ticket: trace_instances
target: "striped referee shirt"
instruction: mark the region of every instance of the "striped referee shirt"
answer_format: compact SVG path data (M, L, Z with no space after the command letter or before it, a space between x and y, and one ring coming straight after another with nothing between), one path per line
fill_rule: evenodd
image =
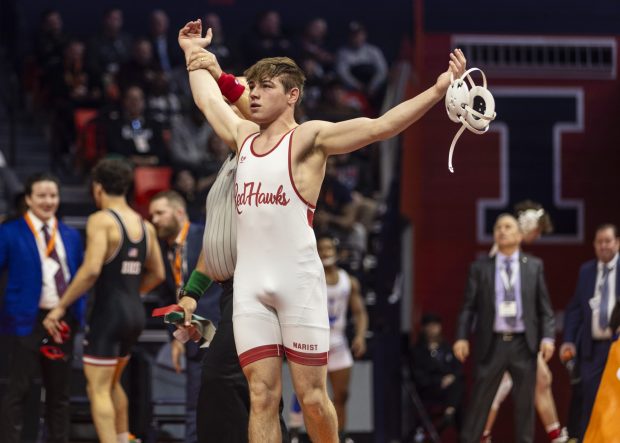
M207 273L213 280L222 282L233 277L235 268L237 254L236 245L237 237L235 211L234 189L237 164L235 155L231 153L220 169L219 173L208 194L206 202L206 226L203 239L203 247L206 259Z

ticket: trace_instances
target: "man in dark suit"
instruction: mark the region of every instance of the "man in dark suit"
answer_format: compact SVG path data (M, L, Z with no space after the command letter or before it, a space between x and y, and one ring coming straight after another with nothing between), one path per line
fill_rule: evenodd
M585 263L581 267L574 295L566 310L565 316L564 341L559 351L562 356L576 356L581 372L582 405L578 438L582 439L585 433L607 358L613 335L613 331L609 324L617 322L617 313L612 317L612 313L620 301L620 274L617 270L620 243L617 226L610 224L603 224L596 231L594 245L596 258Z
M25 197L28 209L25 215L0 226L0 270L8 272L8 281L0 314L0 334L7 336L7 350L9 354L9 378L0 413L0 442L12 443L21 441L25 404L32 380L40 371L46 392L46 405L45 418L47 429L47 442L69 442L69 409L70 377L74 335L83 320L85 304L84 297L75 303L63 319L65 325L62 345L50 341L41 322L49 311L55 307L83 260L83 244L78 232L59 221L55 216L59 203L59 184L57 179L51 175L43 173L31 176L25 184Z
M475 318L476 372L470 407L467 413L460 440L465 443L479 443L490 407L505 370L511 374L514 384L515 418L515 443L529 443L533 442L534 422L534 389L536 382L536 361L538 351L547 362L554 352L554 318L544 277L542 260L519 251L522 237L516 218L509 214L502 214L497 219L494 229L494 238L498 248L497 256L478 260L470 268L463 305L457 325L457 340L453 347L455 356L463 363L470 353L468 337Z
M154 196L150 203L149 211L152 222L156 228L161 244L161 248L166 270L166 280L162 287L167 304L177 303L177 292L187 281L191 272L195 268L202 249L204 226L198 224L190 223L186 209L186 203L181 195L174 191L164 191ZM174 338L171 342L172 361L177 372L181 372L181 356L186 355L186 390L187 394L186 413L186 443L197 443L196 419L198 395L200 390L201 370L201 362L204 355L204 350L191 340L184 345ZM221 293L220 285L211 285L205 296L200 299L196 314L217 323L220 317L219 301Z
M149 39L152 45L154 58L159 68L167 74L177 65L180 64L180 58L181 54L178 49L174 40L175 36L169 35L169 19L167 13L161 9L156 9L151 12L150 17L150 26Z

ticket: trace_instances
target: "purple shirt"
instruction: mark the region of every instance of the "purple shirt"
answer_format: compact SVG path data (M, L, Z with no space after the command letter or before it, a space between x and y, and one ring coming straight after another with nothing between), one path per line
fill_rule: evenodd
M501 333L508 333L513 332L520 333L525 332L525 328L523 320L523 314L521 294L521 281L519 252L518 250L510 256L507 256L498 251L495 258L495 311L494 332ZM514 291L514 296L516 303L517 310L516 321L514 324L509 324L505 318L499 315L499 306L504 301L506 294L505 282L506 273L502 279L502 271L506 271L505 262L509 258L513 277L510 282Z

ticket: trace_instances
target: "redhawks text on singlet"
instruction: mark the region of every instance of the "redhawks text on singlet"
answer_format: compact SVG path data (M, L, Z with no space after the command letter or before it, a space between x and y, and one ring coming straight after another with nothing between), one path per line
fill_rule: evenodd
M237 211L240 215L242 212L242 206L246 205L251 206L270 205L287 206L290 201L283 189L284 189L283 185L280 185L275 193L271 192L261 192L262 183L258 181L258 185L253 181L251 182L244 182L242 194L239 191L239 184L235 183L235 200Z

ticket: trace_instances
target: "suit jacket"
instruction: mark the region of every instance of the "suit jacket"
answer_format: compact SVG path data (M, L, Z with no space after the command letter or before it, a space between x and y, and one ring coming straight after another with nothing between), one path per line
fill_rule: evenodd
M171 69L181 64L182 60L182 53L183 52L179 51L178 44L175 37L173 35L172 38L166 38L166 50ZM153 52L152 50L154 60L156 61L157 67L163 70L163 68L158 48L158 40L150 35L149 40L152 45Z
M23 336L29 335L32 331L37 318L39 302L42 290L42 265L36 241L24 218L20 218L0 225L0 268L3 272L8 271L7 285L0 313L0 334ZM67 264L72 278L83 261L83 244L78 231L58 221L58 233L62 239L66 254ZM83 323L86 301L85 297L81 297L71 306L70 311L78 322Z
M573 343L577 346L578 352L582 357L587 358L591 357L592 347L592 310L588 301L594 296L597 274L597 260L593 259L583 264L580 269L577 284L574 295L566 309L564 324L564 342L568 342ZM616 308L620 302L620 272L616 271ZM612 316L615 323L619 314L617 309L615 309Z
M495 282L495 257L486 257L476 261L471 265L465 291L464 303L458 319L457 332L457 339L467 339L475 318L476 322L475 340L477 360L482 362L488 355L492 344L496 305ZM540 342L544 337L555 338L555 321L544 276L543 264L540 259L521 252L519 256L520 264L521 291L522 307L526 342L533 355L538 352Z

